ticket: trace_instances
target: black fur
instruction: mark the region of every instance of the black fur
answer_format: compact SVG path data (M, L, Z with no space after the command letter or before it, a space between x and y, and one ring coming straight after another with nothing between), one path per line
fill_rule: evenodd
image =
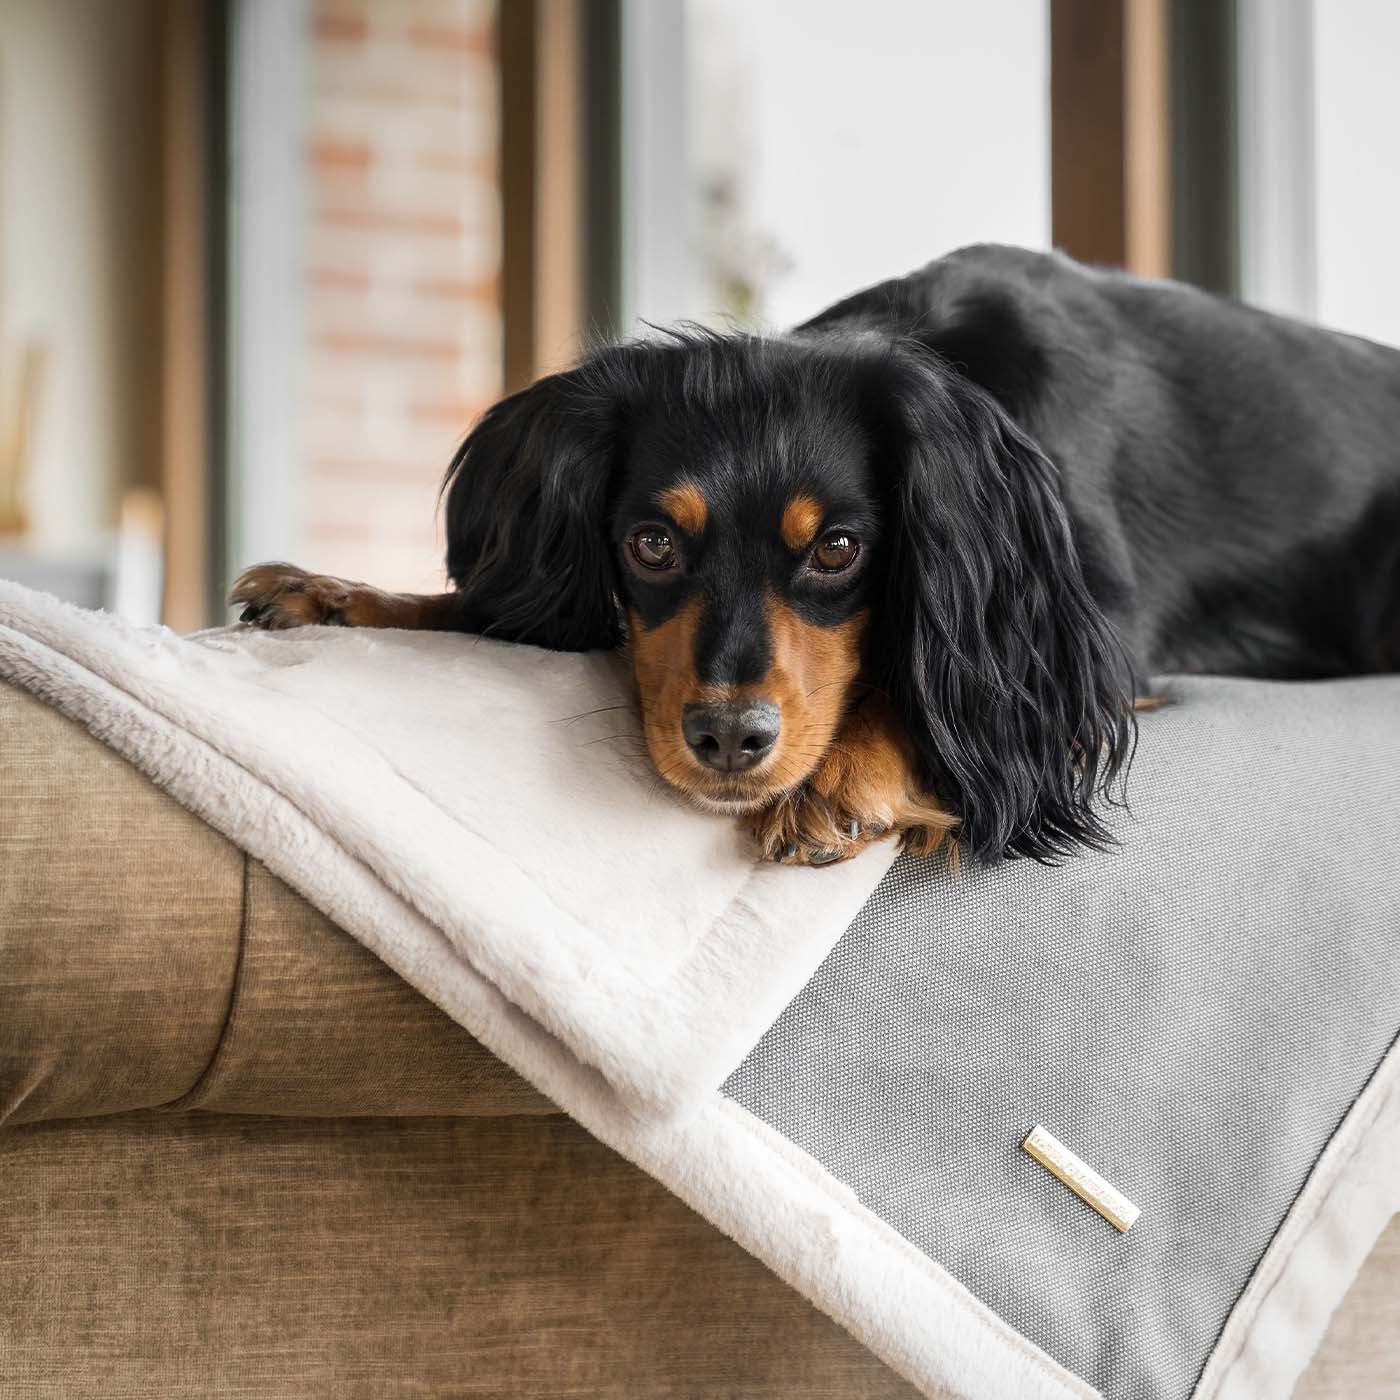
M456 452L447 477L447 574L458 590L465 629L562 650L584 650L614 646L620 638L615 595L614 563L605 528L623 406L618 396L599 387L603 361L546 379L494 406ZM604 352L615 361L620 352Z
M1127 642L1139 676L1183 671L1262 676L1323 677L1393 669L1400 642L1395 623L1400 604L1400 351L1265 313L1187 286L1083 267L1063 257L984 245L961 250L912 275L849 297L799 330L801 336L906 335L989 391L1056 465L1089 587Z
M1130 703L1148 674L1178 670L1319 677L1395 668L1400 649L1400 352L1267 315L1181 286L1082 268L1061 257L993 247L969 249L846 300L788 336L769 340L683 331L658 341L606 348L494 408L461 447L447 481L448 562L467 628L562 649L616 645L624 607L656 626L699 589L709 598L704 646L715 676L760 670L765 637L759 599L774 590L807 621L830 626L869 606L875 619L868 674L891 697L919 752L927 781L957 808L971 853L1049 858L1105 837L1093 803L1128 761L1134 737ZM622 566L622 535L660 486L684 476L702 480L726 527L691 543L704 565L670 586L652 587ZM871 558L851 581L816 588L764 541L790 493L815 486L861 526Z
M959 811L971 853L983 858L1005 853L1047 857L1106 840L1090 800L1116 777L1132 750L1134 677L1121 643L1084 583L1054 466L981 388L956 376L930 370L927 360L906 353L884 357L872 376L873 410L883 427L880 458L890 477L889 577L880 608L872 660L938 791Z

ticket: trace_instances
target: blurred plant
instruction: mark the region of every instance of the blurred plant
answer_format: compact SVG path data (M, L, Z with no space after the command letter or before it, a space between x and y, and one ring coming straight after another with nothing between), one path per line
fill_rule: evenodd
M772 283L792 269L792 262L772 235L751 225L742 204L737 178L731 173L711 173L702 181L701 196L702 242L705 279L720 311L740 323L751 324L763 320L765 292Z
M756 110L758 72L752 60L746 14L749 0L686 0L691 79L688 87L689 125L697 207L697 249L706 312L747 327L761 327L772 287L793 270L793 262L774 236L760 225L753 196L758 148Z

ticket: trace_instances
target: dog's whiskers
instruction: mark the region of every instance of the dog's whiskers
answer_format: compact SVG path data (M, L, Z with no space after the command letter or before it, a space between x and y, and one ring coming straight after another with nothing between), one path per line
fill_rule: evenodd
M572 724L579 720L605 713L634 708L629 704L618 704L614 705L602 706L570 716L559 717L550 722L561 724Z

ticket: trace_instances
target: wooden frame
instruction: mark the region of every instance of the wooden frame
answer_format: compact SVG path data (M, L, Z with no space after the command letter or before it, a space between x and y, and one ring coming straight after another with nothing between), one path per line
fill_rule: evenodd
M208 13L206 5L167 0L163 8L162 179L162 311L160 485L164 517L165 563L162 612L165 623L179 631L193 630L209 622L210 532L209 371L209 211L206 197Z
M510 393L573 362L589 336L614 330L619 298L620 146L620 0L501 0L497 36L501 92L501 181L503 216L504 379Z
M1238 17L1242 0L1051 0L1052 222L1054 245L1083 261L1124 267L1142 275L1169 275L1221 293L1238 294L1240 281Z
M501 92L501 181L503 208L504 375L507 391L514 392L545 373L565 367L576 357L585 325L587 269L584 192L586 161L586 0L508 0L500 6L498 28Z
M1167 275L1171 269L1170 0L1051 0L1052 232L1054 245L1082 261L1125 267L1144 275Z

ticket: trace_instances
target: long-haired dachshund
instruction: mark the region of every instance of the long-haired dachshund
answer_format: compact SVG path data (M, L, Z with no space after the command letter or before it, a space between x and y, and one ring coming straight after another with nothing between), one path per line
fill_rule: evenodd
M1084 268L1061 256L976 246L849 298L788 335L772 338L679 331L662 340L608 347L492 407L456 453L446 483L449 593L406 597L272 563L245 572L231 593L245 620L271 629L310 623L463 630L560 649L629 648L649 752L662 778L707 810L742 817L769 857L823 865L891 831L922 852L951 837L974 858L1051 857L1108 840L1094 801L1123 773L1135 740L1134 707L1149 675L1177 670L1302 679L1392 670L1400 666L1400 352L1256 311L1184 286Z

